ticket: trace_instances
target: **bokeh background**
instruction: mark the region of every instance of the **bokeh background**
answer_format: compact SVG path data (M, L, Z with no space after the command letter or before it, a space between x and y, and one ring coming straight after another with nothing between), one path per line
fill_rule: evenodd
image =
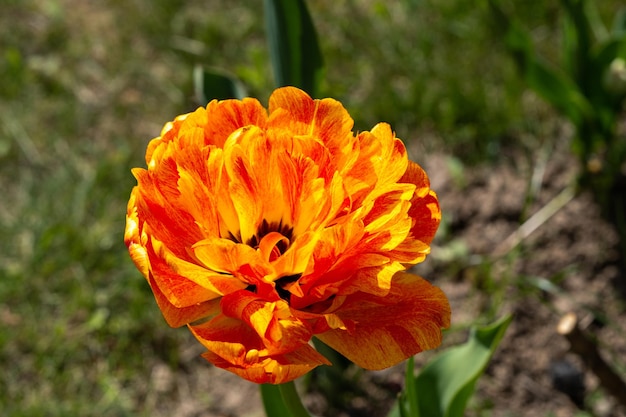
M184 329L170 329L163 320L147 284L131 263L122 240L126 203L134 181L129 169L144 165L144 148L167 120L197 108L191 75L194 65L202 64L234 74L264 104L274 87L265 35L262 3L233 0L101 0L0 0L0 368L0 416L262 416L256 387L212 367L198 356L203 350ZM555 215L542 220L535 232L513 246L502 245L527 220L576 179L577 163L570 150L572 128L552 107L527 88L505 47L486 1L420 0L391 2L374 0L308 1L326 64L322 95L340 99L354 118L356 130L367 130L380 121L388 121L410 150L412 158L426 168L443 204L444 221L431 256L417 271L446 290L453 303L453 326L446 336L446 346L463 342L469 324L488 322L510 311L516 317L467 411L470 416L624 416L618 405L554 329L563 313L577 311L587 331L598 339L600 351L620 376L626 377L626 319L623 276L618 266L615 231L602 217L593 197L582 192L562 203ZM313 379L306 402L322 416L383 416L402 385L402 367L369 374L348 367L346 379L352 383L334 399ZM503 2L531 33L539 51L549 59L558 59L562 11L558 2L510 0ZM564 364L585 385L583 395L555 388L555 369ZM612 21L620 0L597 1L600 19ZM432 354L418 356L421 364Z

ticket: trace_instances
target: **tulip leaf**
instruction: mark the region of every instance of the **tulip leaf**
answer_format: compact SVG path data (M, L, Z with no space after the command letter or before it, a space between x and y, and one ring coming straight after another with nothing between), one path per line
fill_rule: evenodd
M397 406L391 413L389 417L462 417L467 403L474 391L477 380L482 374L503 336L512 319L509 315L490 325L471 328L468 341L463 345L452 347L436 357L426 365L417 376L413 378L413 361L408 361L406 386L404 391L400 397Z
M524 75L529 86L538 94L550 103L576 124L578 124L593 112L588 101L573 81L564 74L553 68L551 68L538 58L537 58L527 62L525 74Z
M510 18L500 7L498 0L490 0L489 4L492 12L504 34L504 38L506 45L514 57L523 77L531 88L540 96L547 101L577 125L592 114L593 110L589 102L573 79L566 74L540 58L534 49L534 45L529 34L523 30L517 21Z
M617 37L621 37L626 35L626 7L621 7L617 13L616 13L613 24L612 31L613 36Z
M615 59L622 58L622 59L626 58L626 32L623 37L610 40L600 45L593 57L595 66L599 72L604 73Z
M199 105L204 105L214 99L222 100L227 99L242 99L247 95L246 90L242 83L233 75L214 69L208 69L200 65L194 67L193 77L195 98Z
M278 87L290 85L298 87L304 90L312 96L316 95L323 68L323 61L314 26L304 0L265 0L264 4L270 55L276 83Z

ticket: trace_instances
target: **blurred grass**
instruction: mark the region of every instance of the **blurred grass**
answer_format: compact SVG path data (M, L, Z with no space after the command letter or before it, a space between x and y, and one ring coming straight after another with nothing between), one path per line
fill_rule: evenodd
M176 365L179 345L188 335L168 328L160 315L148 287L130 261L122 241L126 201L134 182L129 168L143 165L145 146L167 120L194 108L191 75L192 65L198 62L232 71L246 83L250 92L265 101L273 87L264 35L261 4L227 0L151 2L147 0L88 2L73 0L2 0L0 19L0 151L0 366L0 408L6 416L110 415L158 415L158 411L142 405L151 388L150 371L156 361ZM493 159L518 131L540 130L542 121L527 122L528 100L510 62L497 46L486 9L478 2L414 0L394 3L374 0L340 2L326 0L309 3L318 30L328 71L322 94L339 98L350 109L359 130L370 129L379 119L391 122L400 137L411 140L422 136L424 149L446 149L468 163ZM543 0L529 11L517 5L523 18L548 50L551 28L540 25L554 10Z

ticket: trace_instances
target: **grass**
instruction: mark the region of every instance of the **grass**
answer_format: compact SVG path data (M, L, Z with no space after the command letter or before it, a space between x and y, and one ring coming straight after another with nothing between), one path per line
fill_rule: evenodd
M152 2L147 0L95 2L71 0L6 0L0 18L0 176L2 195L0 204L0 365L5 370L0 377L0 406L7 416L93 416L158 415L157 405L142 406L153 388L149 373L156 362L177 363L178 348L187 338L186 332L169 330L156 307L148 286L131 263L122 241L126 201L134 182L129 168L142 165L146 142L158 134L164 121L194 108L190 71L196 61L232 71L246 83L251 94L266 100L272 87L260 5L222 0ZM537 124L528 127L523 120L525 102L520 99L523 89L509 60L495 48L483 48L495 40L488 28L486 9L451 0L441 2L311 2L311 11L318 27L328 68L323 93L342 99L356 119L357 129L368 129L379 120L391 121L399 136L412 141L422 136L424 149L448 149L466 162L492 159L514 131L542 128ZM538 16L528 15L529 24L536 24Z

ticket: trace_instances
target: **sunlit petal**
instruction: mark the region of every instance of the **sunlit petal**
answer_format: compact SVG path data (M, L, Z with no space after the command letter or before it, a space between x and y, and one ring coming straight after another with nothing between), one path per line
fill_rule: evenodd
M419 352L439 346L441 342L441 328L450 326L450 308L447 298L439 288L433 286L421 278L407 273L402 273L395 276L389 293L384 297L356 293L348 298L336 313L341 319L355 321L355 328L350 332L333 330L317 335L320 339L358 365L367 369L382 369L393 365Z

